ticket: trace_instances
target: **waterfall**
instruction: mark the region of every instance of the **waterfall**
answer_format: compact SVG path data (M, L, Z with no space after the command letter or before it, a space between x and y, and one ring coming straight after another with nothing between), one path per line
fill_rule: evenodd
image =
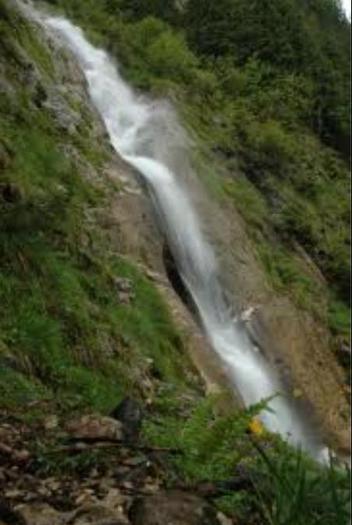
M181 276L191 295L196 306L205 332L214 351L218 353L234 386L242 398L244 404L248 406L270 397L269 410L264 410L260 416L264 424L270 431L279 433L289 442L306 450L318 459L326 458L326 449L314 439L303 419L297 412L291 400L281 393L282 387L275 373L261 355L253 346L245 331L239 329L231 315L224 299L224 295L219 279L219 269L212 249L202 232L201 224L182 176L182 163L177 167L173 153L176 146L175 135L178 126L173 113L163 104L136 94L121 77L118 67L105 51L96 48L88 42L82 31L67 20L60 17L43 16L42 21L51 31L55 31L76 57L86 78L91 99L103 119L112 144L118 154L137 170L145 180L161 224Z

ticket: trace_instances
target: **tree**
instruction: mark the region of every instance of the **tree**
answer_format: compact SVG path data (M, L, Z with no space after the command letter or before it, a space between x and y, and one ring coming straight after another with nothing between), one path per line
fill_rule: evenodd
M336 0L250 0L219 0L212 2L205 0L188 0L184 15L184 24L190 44L197 53L217 60L229 57L236 66L241 68L250 61L267 64L277 76L295 74L313 85L312 96L315 100L314 116L312 123L314 131L326 142L336 148L347 157L349 153L350 75L349 35L350 25L343 13L340 2Z
M205 0L189 0L185 13L185 22L189 30L190 43L201 53L212 56L218 56L232 54L239 64L243 64L249 58L254 56L259 59L268 61L273 64L285 67L302 67L302 61L306 61L305 36L300 14L293 0L254 0L250 2L246 0L219 0L215 2L209 2Z
M119 3L122 10L125 14L126 18L133 21L140 20L146 17L151 16L157 17L161 19L169 21L175 19L178 13L175 4L175 0L121 0Z

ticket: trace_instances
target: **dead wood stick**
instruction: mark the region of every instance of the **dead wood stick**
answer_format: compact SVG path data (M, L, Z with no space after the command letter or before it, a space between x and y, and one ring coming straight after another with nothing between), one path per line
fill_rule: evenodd
M92 443L91 441L83 440L77 440L77 444L69 446L64 446L53 450L48 453L53 454L64 452L68 453L73 452L82 452L96 449L100 449L119 448L124 447L139 451L148 453L157 452L163 452L171 454L180 454L184 453L181 450L177 449L162 447L155 447L136 445L129 443L117 440L96 440Z

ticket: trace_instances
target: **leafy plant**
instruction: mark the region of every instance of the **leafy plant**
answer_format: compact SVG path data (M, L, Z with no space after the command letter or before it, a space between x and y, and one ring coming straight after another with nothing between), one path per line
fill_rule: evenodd
M261 507L267 523L271 525L311 525L318 524L331 525L336 524L345 525L350 518L349 505L349 473L347 469L336 468L332 463L325 468L314 464L300 452L294 453L285 447L281 447L280 453L272 457L260 446L255 446L262 461L263 467L267 474L266 482L256 486L258 497L258 502Z

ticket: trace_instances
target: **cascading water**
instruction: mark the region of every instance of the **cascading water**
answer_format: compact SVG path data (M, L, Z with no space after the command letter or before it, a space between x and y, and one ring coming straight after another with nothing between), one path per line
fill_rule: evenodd
M65 19L45 16L41 18L46 26L56 30L77 58L87 80L90 95L106 126L113 147L126 161L136 168L146 181L157 212L180 273L196 305L205 331L213 348L223 360L231 380L247 406L267 398L272 398L269 403L270 411L263 411L261 417L267 428L282 435L292 443L301 446L319 459L326 457L326 450L315 442L304 422L287 398L277 394L281 388L279 382L262 357L253 347L245 332L237 327L224 300L221 286L218 279L218 269L212 249L203 237L200 226L188 193L171 162L173 144L172 133L177 126L163 104L137 96L122 79L115 64L105 52L92 46L85 38L81 30ZM165 141L165 137L169 137L169 142Z

